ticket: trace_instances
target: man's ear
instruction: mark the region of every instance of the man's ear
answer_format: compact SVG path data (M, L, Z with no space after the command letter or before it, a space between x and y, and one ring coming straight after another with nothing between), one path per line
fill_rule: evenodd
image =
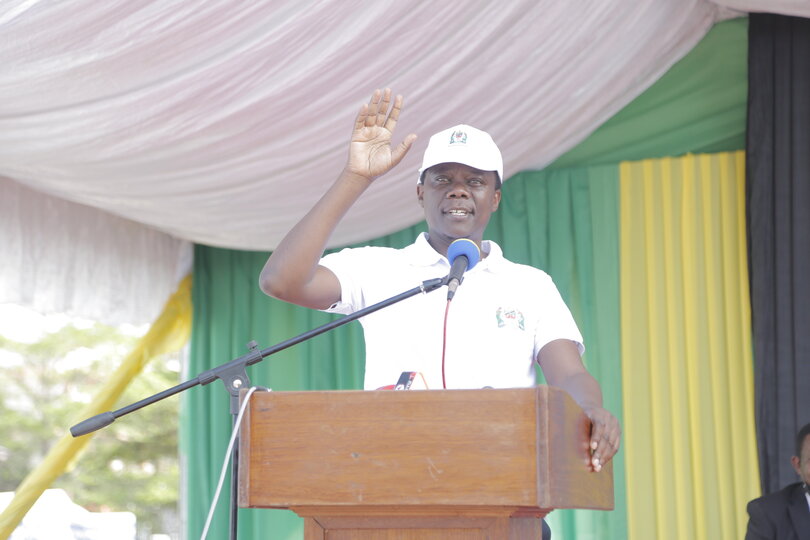
M797 474L801 477L800 458L796 456L792 456L791 459L791 463L793 467Z
M498 209L501 198L502 193L500 189L499 189L495 191L493 198L492 210L490 211L494 212Z
M417 191L417 199L420 205L424 208L423 193L424 195L424 184L420 183L416 185Z

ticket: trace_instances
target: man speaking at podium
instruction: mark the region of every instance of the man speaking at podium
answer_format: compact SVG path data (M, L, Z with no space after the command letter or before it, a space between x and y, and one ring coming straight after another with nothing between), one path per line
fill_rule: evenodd
M347 249L323 257L328 239L344 215L372 183L399 163L417 138L408 134L400 144L392 146L392 138L402 106L402 98L387 90L375 92L356 118L350 143L348 161L334 184L279 244L261 272L260 286L267 295L302 306L339 313L353 312L404 292L425 281L446 275L451 268L447 257L451 244L458 240L474 243L472 254L465 255L470 270L457 280L463 282L451 300L439 292L417 295L360 318L366 340L365 388L371 390L396 383L399 374L408 370L422 373L429 388L527 387L534 385L534 363L541 367L548 384L566 390L592 420L592 469L597 473L619 448L620 430L617 419L602 407L602 390L580 360L584 349L580 332L550 277L540 270L508 261L495 243L482 240L485 228L500 202L503 167L501 152L487 133L463 124L431 136L416 185L417 202L423 207L429 231L405 249L374 247Z

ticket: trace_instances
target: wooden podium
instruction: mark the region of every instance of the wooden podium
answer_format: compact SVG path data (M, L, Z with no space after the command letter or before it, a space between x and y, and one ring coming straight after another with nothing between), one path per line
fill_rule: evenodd
M540 518L554 508L586 508L606 510L613 509L613 479L611 462L598 473L588 471L590 421L567 393L555 388L543 386L521 389L294 392L255 392L243 418L240 447L239 506L258 508L289 508L305 519L305 539L353 540L394 539L540 539Z

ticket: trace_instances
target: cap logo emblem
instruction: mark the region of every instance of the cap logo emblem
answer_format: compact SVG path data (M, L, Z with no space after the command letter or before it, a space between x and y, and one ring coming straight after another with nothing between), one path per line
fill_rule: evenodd
M462 131L454 131L451 136L449 143L450 145L457 144L466 144L467 140L467 134Z

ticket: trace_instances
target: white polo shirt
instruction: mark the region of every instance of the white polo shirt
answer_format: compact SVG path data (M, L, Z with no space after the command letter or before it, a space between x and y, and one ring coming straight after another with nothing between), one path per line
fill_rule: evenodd
M584 350L582 337L572 316L551 279L546 273L533 267L517 264L505 259L499 246L486 240L481 247L489 254L466 274L451 303L448 315L445 366L447 388L524 387L535 385L534 366L537 355L544 345L556 339L569 339L577 343L581 355ZM425 294L419 294L360 318L366 342L365 389L375 389L396 383L402 371L422 372L430 389L442 389L441 367L443 324L446 302L446 286ZM330 269L339 279L342 289L341 301L325 311L347 314L372 305L418 286L425 280L447 276L450 266L446 258L434 250L423 232L413 244L403 249L380 247L349 248L323 257L320 264Z

